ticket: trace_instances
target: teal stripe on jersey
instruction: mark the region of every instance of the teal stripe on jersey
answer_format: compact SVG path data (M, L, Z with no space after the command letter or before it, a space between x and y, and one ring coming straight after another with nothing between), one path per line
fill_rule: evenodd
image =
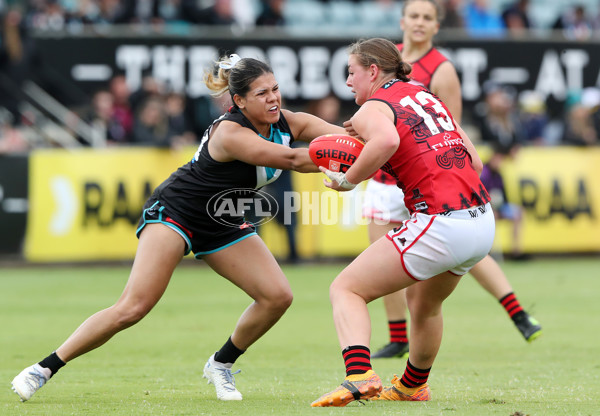
M281 174L281 169L277 169L269 167L258 166L256 167L257 179L257 188L262 187L276 180ZM291 135L278 129L271 125L271 132L270 139L260 135L262 138L271 142L289 147L291 140Z

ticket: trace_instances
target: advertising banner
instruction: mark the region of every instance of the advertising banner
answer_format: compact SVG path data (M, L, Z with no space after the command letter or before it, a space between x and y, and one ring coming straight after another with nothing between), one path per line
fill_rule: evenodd
M347 75L347 46L357 39L343 39L303 38L282 36L275 39L246 36L242 39L236 38L170 36L147 36L134 37L89 37L85 36L37 37L36 41L44 62L44 68L72 85L71 91L81 91L80 97L88 100L93 92L108 85L110 78L118 74L124 74L131 91L139 89L145 76L151 76L174 91L185 94L192 99L210 94L203 82L204 73L220 55L236 52L243 57L253 57L268 61L272 67L280 85L283 98L290 103L303 103L333 94L349 105L354 98L345 83ZM514 87L515 91L534 90L544 99L553 115L560 114L570 94L579 92L585 87L600 86L600 56L597 52L599 44L593 41L582 43L563 41L489 39L483 42L477 39L461 38L446 39L442 35L436 45L454 62L461 81L463 99L467 108L482 100L484 83L489 80ZM77 94L72 93L62 99L74 99Z
M25 254L25 258L30 261L72 261L118 259L133 259L137 243L135 232L143 204L154 188L169 176L171 172L191 158L194 152L174 152L145 148L66 151L62 150L32 151L30 163L30 208L28 214Z
M121 148L101 151L84 150L74 151L40 150L32 153L29 166L29 203L25 250L26 260L47 262L55 261L121 260L133 258L137 244L135 232L143 204L154 188L169 176L171 172L192 158L193 148L178 152L140 148ZM524 207L522 246L525 253L561 253L600 252L600 149L556 148L523 148L515 160L505 162L503 170L509 200ZM368 245L366 221L361 215L365 182L351 192L339 193L324 188L322 174L301 174L292 172L293 189L285 195L283 204L284 222L287 215L296 215L299 254L304 257L328 257L355 256ZM258 231L275 255L283 257L288 253L284 230L274 221L268 221ZM509 253L513 245L510 222L499 220L497 226L498 248ZM26 175L12 174L11 180L21 181ZM5 189L26 189L26 185L5 187ZM15 248L19 239L16 232L11 250ZM487 152L483 148L481 152L484 159Z

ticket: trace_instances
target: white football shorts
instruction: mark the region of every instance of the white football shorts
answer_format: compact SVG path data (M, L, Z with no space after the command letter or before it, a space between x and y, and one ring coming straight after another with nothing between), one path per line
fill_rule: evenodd
M398 227L388 233L387 238L393 243L400 254L403 268L410 277L416 280L426 280L441 273L448 271L459 276L466 274L471 268L488 254L492 247L495 231L495 225L494 214L489 203L488 204L451 212L446 214L429 215L421 213L416 213Z
M377 223L401 223L405 220L410 218L410 214L404 203L404 195L401 189L394 185L386 184L372 180L369 180L364 195L364 199L362 209L362 213L363 217L378 220Z

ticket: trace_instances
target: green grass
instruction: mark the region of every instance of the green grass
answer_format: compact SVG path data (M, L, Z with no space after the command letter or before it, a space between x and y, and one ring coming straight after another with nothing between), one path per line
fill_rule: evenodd
M499 304L470 278L465 278L445 305L445 331L442 347L430 376L433 400L426 403L353 403L345 408L311 409L310 402L343 381L343 364L332 321L327 288L343 264L284 267L295 294L295 301L282 320L238 361L237 387L244 395L243 402L218 402L213 389L201 377L205 360L224 343L249 301L247 296L199 262L187 263L178 269L162 301L142 322L118 335L102 347L70 363L27 403L21 403L10 389L10 381L23 368L51 353L88 315L113 303L121 292L128 274L127 267L72 267L0 268L0 314L2 326L0 341L0 415L354 415L600 415L600 275L600 259L585 258L579 259L548 259L502 265L522 303L544 326L544 335L529 345L523 340ZM370 306L373 322L372 350L387 342L386 323L380 300ZM385 381L404 370L404 360L375 360L374 368Z

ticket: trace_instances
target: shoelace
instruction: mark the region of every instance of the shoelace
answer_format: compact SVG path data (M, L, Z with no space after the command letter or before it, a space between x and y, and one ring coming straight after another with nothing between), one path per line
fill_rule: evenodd
M238 370L232 373L230 369L226 368L221 368L215 367L219 372L220 376L226 381L223 385L224 388L230 391L235 391L235 378L232 376L241 372L241 370Z
M35 369L31 369L33 370L28 373L29 377L26 378L26 383L33 389L38 389L42 387L45 383L47 381L45 376L40 372Z

